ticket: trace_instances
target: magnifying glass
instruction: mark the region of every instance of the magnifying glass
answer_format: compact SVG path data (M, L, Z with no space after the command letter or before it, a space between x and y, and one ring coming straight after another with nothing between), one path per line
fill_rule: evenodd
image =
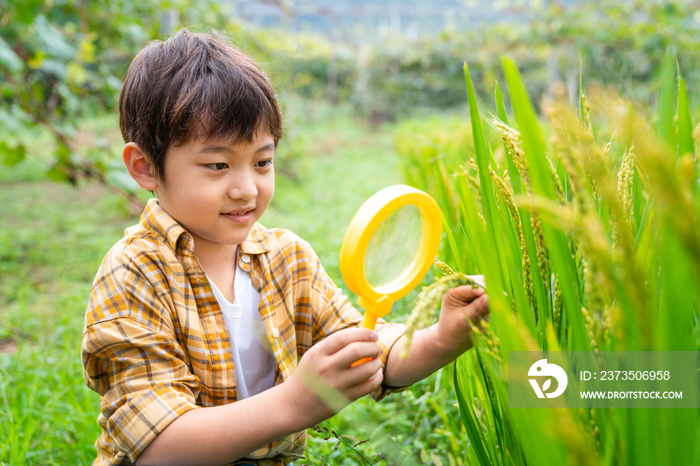
M395 185L383 189L372 196L362 205L349 224L341 246L340 265L342 276L346 284L358 297L358 304L365 309L361 327L374 329L377 319L386 315L391 309L393 303L404 296L420 282L429 269L438 250L442 231L441 213L439 207L433 198L424 192L406 185Z

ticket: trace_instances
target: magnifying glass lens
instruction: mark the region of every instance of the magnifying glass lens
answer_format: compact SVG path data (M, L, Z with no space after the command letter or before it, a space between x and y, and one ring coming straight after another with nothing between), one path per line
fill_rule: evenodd
M369 285L374 288L390 283L403 273L411 264L419 249L422 237L423 220L419 208L415 205L409 204L400 207L389 214L379 225L369 241L364 260L364 273Z

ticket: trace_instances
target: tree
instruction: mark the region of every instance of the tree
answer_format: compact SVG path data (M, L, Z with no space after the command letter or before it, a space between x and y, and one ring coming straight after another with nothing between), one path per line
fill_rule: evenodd
M86 146L77 142L78 128L82 122L116 109L122 82L121 78L134 55L143 43L168 34L174 26L172 18L180 18L184 24L207 24L215 28L224 22L218 3L208 0L157 0L144 2L136 0L24 0L0 0L0 153L5 165L14 165L30 155L45 163L50 178L75 184L81 178L93 178L136 205L141 205L120 164L111 163L115 158L102 141L98 140ZM22 137L40 130L48 133L50 154L31 153Z

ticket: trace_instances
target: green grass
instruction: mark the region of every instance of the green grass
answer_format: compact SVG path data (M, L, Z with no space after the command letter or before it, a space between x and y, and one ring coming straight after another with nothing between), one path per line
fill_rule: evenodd
M127 216L122 202L104 189L93 185L71 186L43 180L42 168L29 158L17 166L0 170L0 323L0 465L88 464L95 456L93 444L100 432L96 422L99 397L84 385L80 361L80 347L85 309L92 279L107 249L122 236L124 228L137 222L137 218ZM379 189L401 181L398 156L393 148L394 128L369 129L350 119L342 109L287 107L287 139L281 146L277 170L294 176L278 175L275 198L261 220L265 226L290 228L313 245L332 278L343 286L337 261L345 227L364 200ZM443 464L459 464L466 444L451 383L450 368L378 403L366 398L358 401L324 424L352 444L352 439L371 440L356 448L374 464L436 464L431 453ZM313 434L307 449L310 463L321 464L352 465L362 462L348 446L335 449L335 437L323 441L324 435ZM397 304L389 319L400 322L405 317L413 294Z
M80 345L86 300L94 273L104 253L121 234L125 221L120 215L119 202L90 185L74 191L70 186L44 182L29 183L4 183L0 185L0 226L0 313L2 320L0 327L0 460L3 464L87 464L94 458L93 442L98 436L96 395L83 385L80 358Z

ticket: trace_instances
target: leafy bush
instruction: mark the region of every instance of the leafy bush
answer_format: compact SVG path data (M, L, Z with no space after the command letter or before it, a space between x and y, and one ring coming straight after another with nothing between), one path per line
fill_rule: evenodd
M550 93L550 84L558 80L566 84L570 100L575 101L581 66L585 72L585 78L616 89L630 99L652 103L658 81L657 73L665 50L674 46L682 63L697 63L700 58L700 39L697 34L700 17L695 3L681 0L665 1L649 1L638 0L625 2L590 1L561 6L556 1L528 16L520 23L495 23L444 32L437 37L426 37L414 42L392 38L385 47L376 49L368 69L368 95L365 100L383 111L402 116L409 114L418 106L441 108L463 104L467 101L462 89L461 62L468 61L476 84L476 93L483 100L490 96L494 80L502 79L500 56L506 54L518 63L529 94L535 98L534 104L538 109L540 96ZM685 77L692 89L700 86L700 72L692 68Z
M210 2L178 1L137 2L132 0L77 2L48 2L33 0L18 2L2 0L0 6L0 120L4 130L0 135L0 157L5 165L16 165L29 153L47 166L49 178L75 183L82 178L95 178L138 205L142 203L133 195L133 186L122 182L124 171L122 164L114 164L115 155L102 137L86 134L84 124L101 118L115 109L126 68L141 44L162 34L164 13L176 11L185 22L209 21L216 26L218 19L217 10Z

